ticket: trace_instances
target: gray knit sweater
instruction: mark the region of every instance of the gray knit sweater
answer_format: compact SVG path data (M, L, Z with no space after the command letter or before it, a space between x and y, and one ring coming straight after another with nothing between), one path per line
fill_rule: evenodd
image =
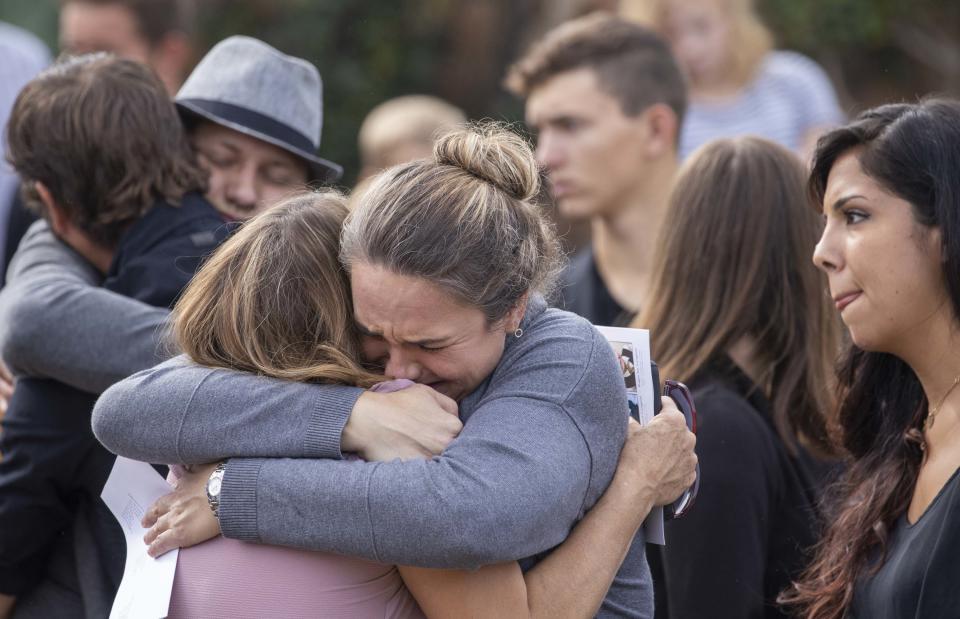
M229 458L221 508L221 526L228 537L348 554L386 562L437 567L470 567L517 558L527 570L565 538L571 526L591 507L610 481L624 436L626 415L622 379L604 340L586 321L535 302L527 312L522 339L509 338L504 356L492 375L460 405L465 430L443 455L428 461L369 463L340 461L339 435L361 390L349 387L306 385L199 367L179 357L129 378L107 391L94 412L94 430L105 445L118 453L145 461L194 463ZM0 349L15 352L13 364L94 392L125 372L122 366L142 364L156 355L163 315L120 296L90 288L79 257L48 243L49 231L39 226L23 259L38 261L18 287L0 294L0 313L36 311L39 325L26 341L22 333L0 333ZM605 601L600 616L652 617L652 588L641 539L636 539ZM97 316L99 326L81 350L63 349L56 336L71 325L75 312ZM109 340L111 330L142 334L141 346L119 352ZM57 350L57 364L49 365L49 350ZM42 269L44 260L59 268Z

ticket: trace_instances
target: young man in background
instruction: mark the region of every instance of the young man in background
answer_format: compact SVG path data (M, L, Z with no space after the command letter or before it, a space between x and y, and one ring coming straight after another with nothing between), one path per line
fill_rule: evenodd
M683 77L666 43L652 31L612 15L597 13L562 24L544 36L510 69L506 82L513 93L526 98L526 120L537 136L537 158L548 174L549 188L562 216L591 221L591 243L574 256L562 277L561 305L599 325L624 325L642 307L653 270L652 261L658 232L666 217L667 200L677 168L677 141L687 99Z

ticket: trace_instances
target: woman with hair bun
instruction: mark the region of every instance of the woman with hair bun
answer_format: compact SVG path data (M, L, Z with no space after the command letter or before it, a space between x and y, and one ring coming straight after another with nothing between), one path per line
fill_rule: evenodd
M851 342L840 365L838 423L850 467L833 493L827 531L809 568L783 600L799 607L799 615L808 619L932 617L960 617L960 394L960 175L960 102L931 99L922 103L887 105L864 112L853 122L824 136L818 144L809 184L827 222L813 260L827 274L836 309L849 330Z
M96 435L111 450L132 458L200 464L230 458L213 469L201 466L146 514L152 555L224 534L237 539L355 556L383 563L448 569L400 568L401 575L427 615L649 616L652 609L651 583L637 529L652 505L669 503L694 481L693 438L671 400L664 401L665 412L643 429L631 427L619 470L617 457L629 431L622 378L606 340L584 319L547 307L542 295L549 291L560 259L555 237L531 200L538 190L539 176L530 147L517 135L492 126L454 131L437 142L433 158L391 168L374 179L347 219L341 237L340 260L349 275L359 348L367 369L421 384L387 394L340 385L282 381L252 373L301 378L264 370L269 364L223 363L219 339L199 338L211 355L201 355L185 341L190 359L178 358L115 385L101 396L93 419ZM453 441L427 454L393 438L426 401L434 403L449 428L458 408L463 430ZM277 320L283 325L284 302L263 304L261 320L235 320L237 300L217 293L215 305L205 294L207 310L231 317L222 324L248 326L234 341L255 340ZM312 299L310 277L277 274L258 288L269 300L285 291ZM288 334L268 346L244 347L266 360L277 358L297 336ZM273 255L311 251L290 237L270 244ZM341 450L356 452L370 462L339 460ZM489 565L476 572L451 570Z

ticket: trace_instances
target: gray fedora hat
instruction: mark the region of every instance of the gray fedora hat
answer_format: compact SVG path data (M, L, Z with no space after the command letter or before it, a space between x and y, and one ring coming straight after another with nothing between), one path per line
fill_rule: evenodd
M216 44L204 57L190 75L176 96L175 103L185 117L197 116L277 146L301 158L309 165L311 180L332 181L339 179L343 171L341 166L316 155L320 145L323 118L321 77L315 66L308 61L283 54L262 41L247 36L232 36Z

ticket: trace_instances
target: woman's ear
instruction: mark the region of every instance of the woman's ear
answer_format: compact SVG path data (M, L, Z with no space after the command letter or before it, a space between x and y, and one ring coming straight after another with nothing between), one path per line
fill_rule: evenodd
M529 292L523 294L511 310L510 309L505 319L504 324L508 333L515 332L519 327L525 314L529 298Z

